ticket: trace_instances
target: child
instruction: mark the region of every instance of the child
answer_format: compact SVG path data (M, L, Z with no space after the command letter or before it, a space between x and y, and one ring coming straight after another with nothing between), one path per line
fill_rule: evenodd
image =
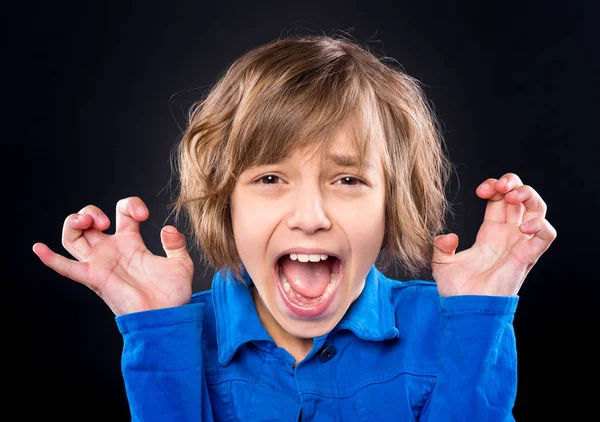
M545 218L546 205L536 191L511 173L484 181L475 193L487 202L484 220L473 246L456 254L459 239L454 233L442 235L447 204L444 191L451 169L434 116L417 81L350 40L335 36L299 36L280 39L255 49L238 59L190 114L189 123L178 150L179 196L174 203L177 216L186 211L195 243L203 251L205 260L216 270L211 290L192 294L193 263L183 234L169 224L160 233L166 257L155 256L145 247L138 227L150 214L141 198L131 197L116 202L115 234L102 233L111 226L105 212L91 204L65 219L62 244L76 261L55 253L42 243L33 244L34 253L51 269L94 290L113 311L124 340L122 371L133 421L295 421L299 420L338 421L511 421L517 383L515 338L512 323L520 288L529 270L556 237L556 231ZM402 282L388 278L381 272L395 261L412 275L431 267L434 281L415 280Z

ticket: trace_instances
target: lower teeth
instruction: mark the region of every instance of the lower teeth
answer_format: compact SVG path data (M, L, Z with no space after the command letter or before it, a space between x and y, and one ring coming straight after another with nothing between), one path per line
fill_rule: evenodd
M306 306L315 304L327 298L332 291L335 284L339 276L339 273L331 273L330 280L325 291L324 290L323 294L317 297L308 297L301 294L297 292L292 288L280 266L279 271L279 277L284 291L289 299L299 303Z

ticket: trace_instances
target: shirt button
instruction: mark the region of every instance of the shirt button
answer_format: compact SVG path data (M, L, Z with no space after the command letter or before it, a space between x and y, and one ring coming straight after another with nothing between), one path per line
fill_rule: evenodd
M334 357L336 353L336 349L334 345L329 345L322 350L319 357L321 362L326 362L330 360Z

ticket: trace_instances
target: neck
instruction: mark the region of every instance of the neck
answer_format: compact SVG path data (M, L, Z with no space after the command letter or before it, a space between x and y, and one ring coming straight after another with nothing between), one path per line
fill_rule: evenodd
M251 289L255 305L261 322L277 346L284 349L293 356L296 362L294 366L308 355L313 345L313 338L302 338L294 336L285 330L274 318L264 304L255 287Z

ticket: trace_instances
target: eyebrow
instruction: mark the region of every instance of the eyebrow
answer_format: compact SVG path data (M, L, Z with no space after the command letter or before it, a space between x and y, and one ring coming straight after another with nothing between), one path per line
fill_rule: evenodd
M335 154L329 154L327 157L328 160L332 161L339 166L344 167L352 167L359 168L359 162L357 157L353 155ZM367 160L368 161L364 161L364 168L368 170L369 169L376 169L372 162Z

